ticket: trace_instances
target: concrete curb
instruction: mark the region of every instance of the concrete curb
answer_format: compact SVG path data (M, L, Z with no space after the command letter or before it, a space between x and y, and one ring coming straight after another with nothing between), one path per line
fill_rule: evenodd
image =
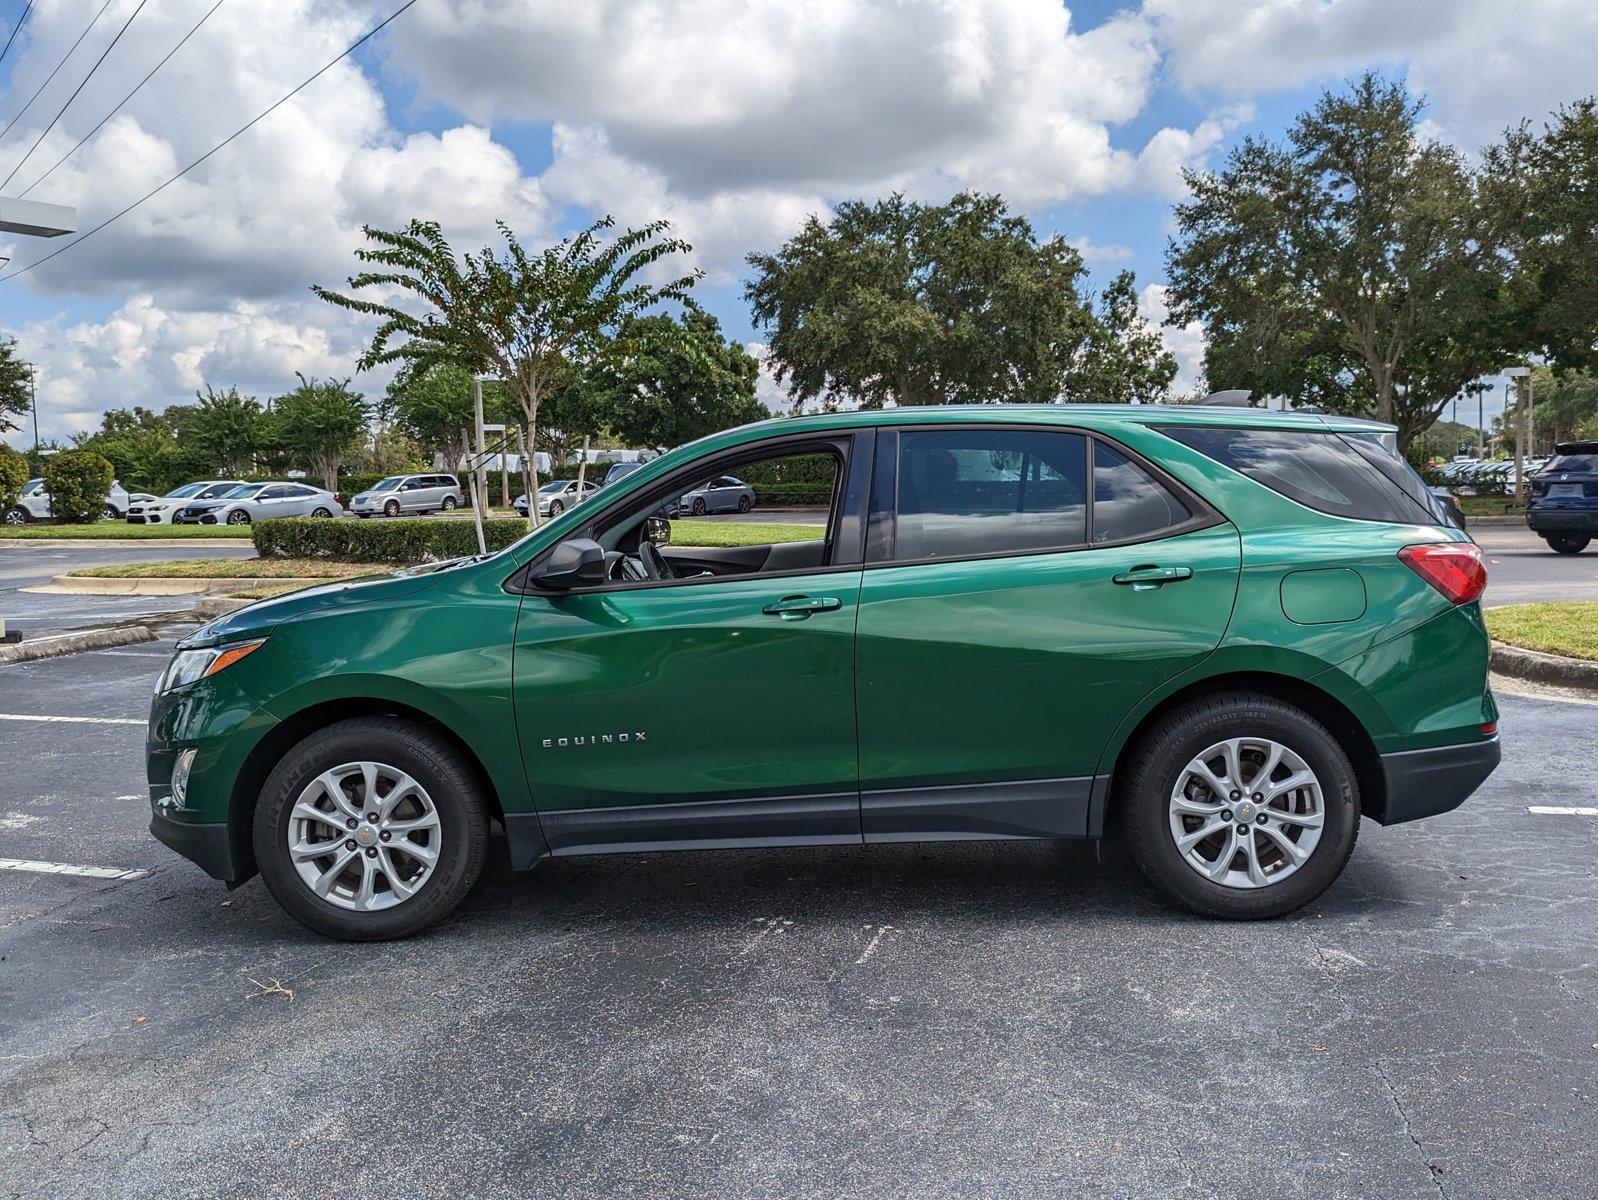
M0 550L28 548L58 549L69 548L153 549L195 548L210 545L241 547L253 545L249 536L242 537L190 538L43 538L34 539L0 538Z
M164 596L227 594L237 590L283 582L300 582L296 579L229 577L108 577L56 575L50 584L18 589L27 593L65 595Z
M0 665L31 661L87 651L154 641L158 637L148 625L137 624L77 631L12 644L0 645Z
M1526 516L1522 515L1467 516L1465 519L1466 527L1526 527Z
M1506 676L1529 681L1598 693L1598 661L1579 659L1511 646L1494 640L1491 644L1491 669Z

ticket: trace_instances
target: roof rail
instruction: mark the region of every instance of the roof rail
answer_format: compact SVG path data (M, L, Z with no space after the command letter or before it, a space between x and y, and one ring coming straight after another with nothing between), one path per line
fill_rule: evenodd
M1197 406L1205 406L1249 407L1252 391L1247 389L1231 389L1212 393L1196 401Z

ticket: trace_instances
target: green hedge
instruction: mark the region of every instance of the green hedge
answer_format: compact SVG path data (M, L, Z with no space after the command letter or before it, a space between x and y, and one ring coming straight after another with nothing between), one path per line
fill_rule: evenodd
M478 554L474 522L465 520L401 519L374 521L292 518L258 521L251 532L257 553L263 557L300 558L329 558L343 561L409 565L463 557ZM490 552L504 548L528 533L526 522L518 519L495 519L484 522L485 541Z
M114 469L109 460L91 450L67 450L47 458L43 468L44 487L50 496L51 514L54 520L63 524L82 524L100 519L107 506L106 498L114 479Z
M757 508L772 505L824 505L830 503L832 496L831 484L821 485L796 483L792 484L768 484L755 487Z

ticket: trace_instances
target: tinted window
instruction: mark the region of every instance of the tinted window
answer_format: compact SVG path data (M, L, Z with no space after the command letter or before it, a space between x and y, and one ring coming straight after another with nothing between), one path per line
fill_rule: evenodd
M1334 433L1209 427L1167 427L1161 431L1211 458L1300 503L1321 512L1348 518L1412 524L1439 520L1430 504L1412 498L1372 461L1375 455L1388 456L1379 448L1359 448Z
M265 489L261 492L259 498L264 500L285 498L291 494L291 488L284 486L273 486Z
M1192 515L1188 506L1139 466L1118 451L1102 443L1095 443L1094 468L1093 542L1098 543L1150 537L1165 529L1185 523Z
M977 556L1078 546L1086 542L1086 447L1083 435L1029 430L908 430L901 432L897 479L898 490L894 558L901 560Z
M1598 474L1598 453L1575 453L1557 455L1544 467L1540 474L1547 474L1551 472L1568 472L1590 474Z

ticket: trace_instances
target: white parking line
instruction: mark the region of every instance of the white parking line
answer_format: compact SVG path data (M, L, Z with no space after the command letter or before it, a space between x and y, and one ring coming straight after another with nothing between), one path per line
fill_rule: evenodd
M129 881L143 878L151 874L150 870L98 867L4 858L0 858L0 870L9 870L100 879Z
M145 719L39 715L21 714L0 714L0 720L31 722L77 723L143 725L149 723Z
M1528 806L1527 812L1540 815L1598 816L1598 807L1586 806Z

